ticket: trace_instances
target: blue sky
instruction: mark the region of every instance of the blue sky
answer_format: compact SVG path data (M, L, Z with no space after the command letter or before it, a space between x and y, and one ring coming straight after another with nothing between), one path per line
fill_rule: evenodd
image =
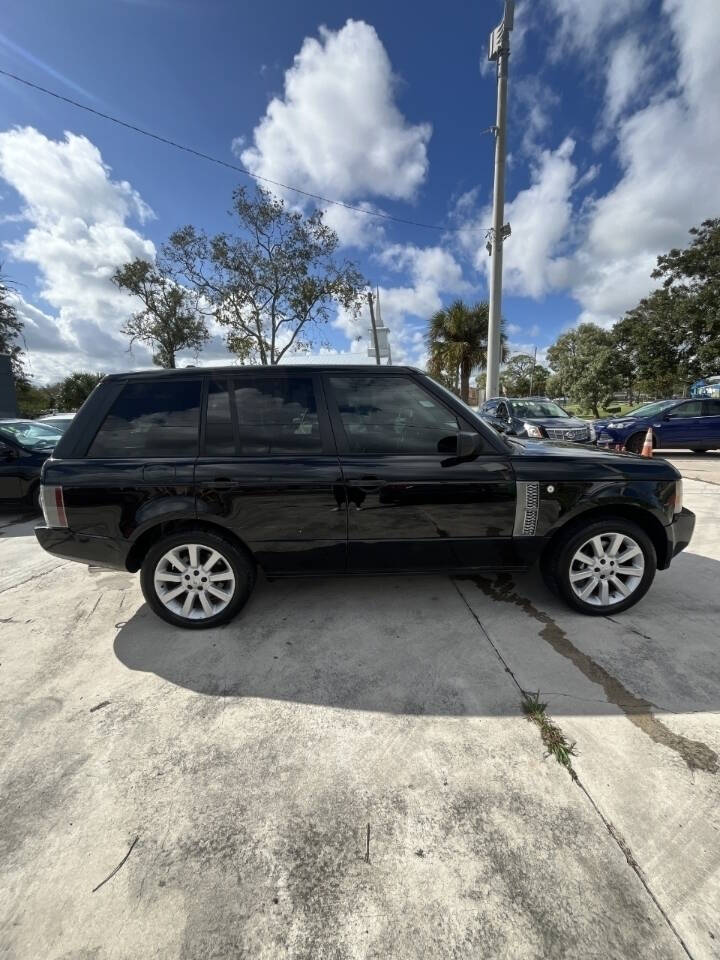
M501 17L501 2L341 2L239 4L225 0L9 0L0 33L0 66L103 111L306 190L407 218L455 228L449 233L389 223L331 208L327 215L367 277L379 286L396 359L422 363L426 317L457 295L469 300L487 297L485 238L492 184L493 138L482 130L495 121L495 71L486 61L487 34ZM506 245L506 293L503 310L514 349L546 348L562 330L585 318L608 326L651 289L650 272L657 254L686 240L688 228L720 209L720 110L720 27L715 0L545 0L540 4L520 1L512 40L507 197L513 235ZM0 228L5 274L16 282L32 370L40 381L78 368L111 370L148 364L149 353L137 347L131 356L118 330L133 304L108 283L114 267L133 256L149 256L174 228L188 221L211 232L227 228L231 190L245 178L155 143L0 77ZM341 316L317 335L330 351L366 351L366 323ZM206 362L225 359L221 330L216 328Z

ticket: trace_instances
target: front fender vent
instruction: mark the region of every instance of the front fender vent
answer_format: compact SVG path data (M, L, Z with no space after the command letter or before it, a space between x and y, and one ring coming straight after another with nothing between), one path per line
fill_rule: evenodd
M516 509L513 535L527 537L535 536L537 528L539 504L539 481L518 481L516 485L517 494L516 499Z

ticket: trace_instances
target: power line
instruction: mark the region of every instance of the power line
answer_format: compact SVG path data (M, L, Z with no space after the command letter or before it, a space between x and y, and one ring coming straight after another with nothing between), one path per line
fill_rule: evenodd
M322 196L254 173L245 168L213 156L150 131L72 99L8 71L0 69L0 74L35 90L132 131L199 158L229 169L259 181L294 192L308 198L345 208L364 215L412 226L443 232L462 232L461 228L447 227L415 221L376 211L369 210L335 199Z

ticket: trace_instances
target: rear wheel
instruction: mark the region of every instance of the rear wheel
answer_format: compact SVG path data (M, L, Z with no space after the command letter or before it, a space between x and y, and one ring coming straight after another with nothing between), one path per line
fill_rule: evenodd
M228 622L246 602L254 586L256 575L255 565L250 556L225 538L202 530L190 530L164 538L153 545L144 560L141 570L141 586L146 600L157 615L174 625L192 629L210 628Z
M557 543L547 560L549 577L557 584L558 592L569 605L580 612L591 615L603 615L622 611L637 603L646 593L653 581L657 566L656 553L652 542L641 526L619 517L610 517L569 531L566 537Z
M33 511L37 513L42 513L42 506L40 500L40 496L41 488L38 482L34 487L31 493L30 500Z

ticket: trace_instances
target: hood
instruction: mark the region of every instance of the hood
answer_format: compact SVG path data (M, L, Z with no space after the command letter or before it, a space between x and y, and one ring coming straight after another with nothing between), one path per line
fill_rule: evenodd
M540 479L551 470L558 479L578 480L597 479L614 479L661 480L678 479L682 475L670 463L660 458L644 458L634 454L609 451L602 448L563 441L512 439L506 439L512 447L513 464L518 479ZM564 474L562 460L568 465Z
M573 430L585 428L589 428L589 421L574 417L563 418L559 417L521 417L517 416L513 418L518 421L553 429Z

